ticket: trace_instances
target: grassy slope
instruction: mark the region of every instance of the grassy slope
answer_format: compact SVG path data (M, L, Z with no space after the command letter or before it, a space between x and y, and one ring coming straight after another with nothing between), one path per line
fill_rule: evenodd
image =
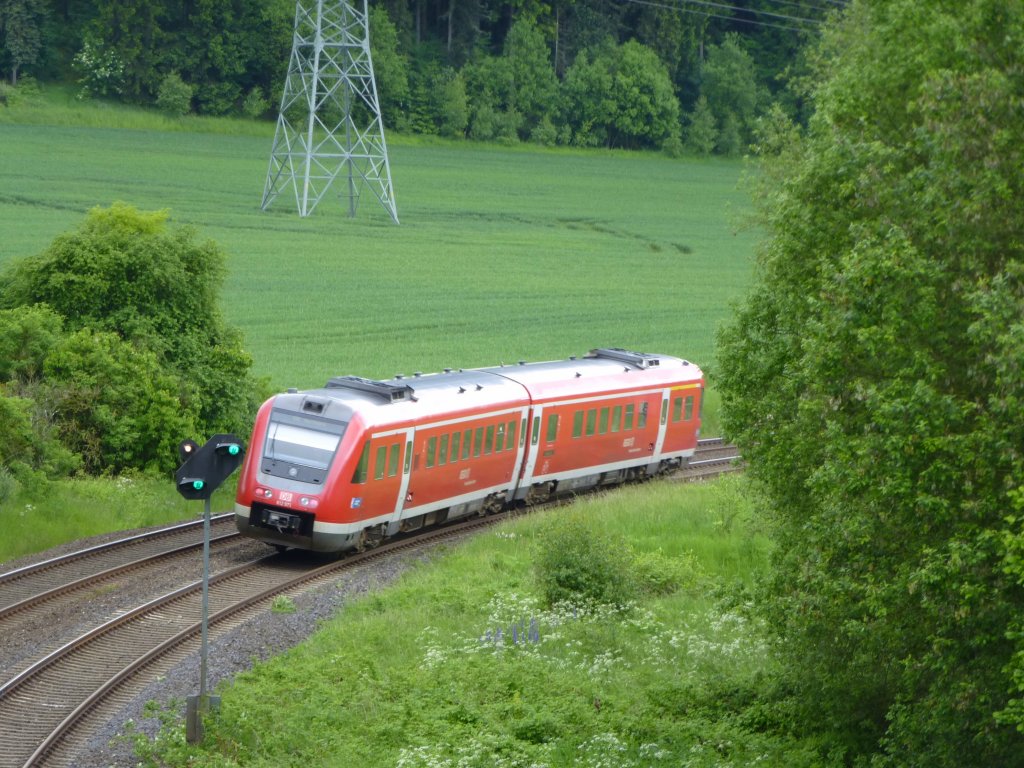
M659 483L578 501L574 508L525 518L454 548L444 557L407 575L395 586L349 605L309 642L241 676L224 690L221 713L209 723L204 748L186 748L181 725L166 729L156 743L142 742L144 754L159 754L168 764L202 766L401 766L408 768L581 767L815 765L807 745L781 735L770 707L764 704L765 677L774 671L762 626L750 611L749 592L765 562L769 541L752 523L739 478L718 483L680 487ZM645 598L631 610L543 609L531 569L536 549L552 517L580 516L593 526L622 533L638 555L674 563L683 586L670 594Z

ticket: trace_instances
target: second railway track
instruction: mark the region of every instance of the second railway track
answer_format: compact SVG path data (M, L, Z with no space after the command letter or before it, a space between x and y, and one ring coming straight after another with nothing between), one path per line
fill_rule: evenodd
M0 768L74 765L73 759L92 732L153 679L198 650L200 584L195 582L134 609L119 611L118 615L24 667L0 687ZM436 530L407 540L391 542L374 551L316 568L306 559L274 555L220 573L211 579L211 637L215 637L267 608L275 595L304 590L373 559L431 544L507 517L502 515ZM74 582L78 590L87 589L91 579L111 579L144 561L175 556L171 552L197 546L202 532L176 525L160 545L131 539L15 571L0 574L0 632L26 607L41 599L52 601L69 586L58 584L62 580ZM701 479L736 468L736 449L717 439L702 440L690 467L672 478L678 480ZM223 515L217 525L232 528L230 515Z

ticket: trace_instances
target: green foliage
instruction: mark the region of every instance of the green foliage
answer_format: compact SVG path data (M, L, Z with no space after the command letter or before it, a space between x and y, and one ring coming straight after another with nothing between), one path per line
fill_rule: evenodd
M0 374L23 384L43 375L30 394L67 446L82 457L89 472L142 468L170 468L176 461L174 446L186 435L246 431L262 392L249 374L251 359L241 346L240 333L223 323L217 301L224 268L222 251L212 243L197 243L191 230L166 231L166 212L143 213L120 203L106 209L93 209L77 231L60 236L43 254L12 263L0 278L0 306L11 308L0 313L0 348L11 355ZM69 335L58 336L62 325Z
M632 577L631 562L624 540L612 534L598 530L578 515L568 514L552 518L547 526L540 533L541 542L536 562L536 573L539 589L547 606L552 606L562 602L592 602L624 606L634 595L636 590Z
M686 133L686 145L693 153L700 155L708 155L713 151L718 142L718 130L715 117L708 104L706 96L701 96L698 100L693 113L690 117L690 124Z
M747 138L755 120L760 95L753 60L743 48L739 36L730 33L720 45L709 46L706 61L701 69L701 97L707 99L707 106L714 116L725 138L719 137L719 150L724 154L733 154Z
M73 62L75 68L80 74L81 98L111 97L123 94L125 87L125 63L117 51L105 48L101 42L91 36L83 39L81 50L75 56Z
M446 68L435 80L436 87L438 92L439 131L442 136L456 138L464 137L469 121L469 108L465 82L462 74Z
M565 101L566 119L574 128L574 143L584 146L600 143L615 147L659 147L668 139L679 135L679 104L664 66L651 50L633 40L620 46L609 43L580 55L567 73L563 88Z
M264 96L262 90L258 87L253 87L248 93L245 98L242 105L242 113L251 119L257 119L263 116L268 110L270 106L269 101Z
M10 81L12 86L17 86L19 71L25 66L35 64L39 59L43 49L43 28L47 18L47 10L44 0L0 0L0 52L5 53L10 65Z
M171 72L162 81L159 88L156 104L158 108L173 117L179 117L191 112L191 102L193 95L193 88L182 80L178 72Z
M504 105L507 111L514 111L522 116L522 123L518 130L525 139L550 111L557 98L559 86L551 62L550 53L543 34L536 24L526 19L519 19L512 24L505 42L504 57L507 61L507 70L511 79L511 86Z
M407 57L400 52L397 30L383 7L376 6L369 9L369 25L372 61L382 117L386 126L391 127L402 125L410 98L409 69Z
M803 140L777 116L765 134L772 162L762 200L770 237L761 256L759 284L721 338L721 386L726 429L737 441L762 489L778 544L766 604L805 725L848 751L851 762L876 766L963 766L1020 765L1024 735L1014 697L1020 697L1020 621L1024 604L1013 493L1024 476L1022 402L1024 395L1024 223L1017 210L1024 188L1024 126L1018 111L1024 100L1024 11L1018 3L853 3L841 23L827 33L817 57L816 113Z

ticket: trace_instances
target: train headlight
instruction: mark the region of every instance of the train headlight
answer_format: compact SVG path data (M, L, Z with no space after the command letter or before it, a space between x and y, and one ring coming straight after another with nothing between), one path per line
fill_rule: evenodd
M266 498L273 498L273 491L267 488L257 487L255 491L256 496Z
M318 499L309 497L300 497L300 503L301 505L310 509L316 509L318 506Z

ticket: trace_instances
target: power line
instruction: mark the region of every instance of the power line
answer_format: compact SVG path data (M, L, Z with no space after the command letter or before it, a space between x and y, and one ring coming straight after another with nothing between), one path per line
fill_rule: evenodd
M718 14L708 11L686 8L679 5L657 2L653 0L624 0L630 3L665 9L683 13L687 13L736 22L793 31L807 31L811 28L805 26L794 26ZM700 5L734 11L757 13L794 21L805 21L817 26L822 24L822 21L756 11L748 9L700 0L678 0Z

